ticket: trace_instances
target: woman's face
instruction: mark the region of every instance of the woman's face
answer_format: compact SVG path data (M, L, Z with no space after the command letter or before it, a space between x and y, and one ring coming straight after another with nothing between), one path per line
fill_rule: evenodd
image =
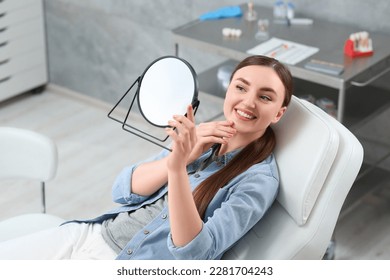
M226 119L234 122L234 126L238 133L246 134L246 137L253 139L259 138L265 131L268 126L279 121L287 107L282 107L285 94L285 89L283 84L274 70L270 67L253 65L244 67L236 71L227 90L224 105L224 114Z

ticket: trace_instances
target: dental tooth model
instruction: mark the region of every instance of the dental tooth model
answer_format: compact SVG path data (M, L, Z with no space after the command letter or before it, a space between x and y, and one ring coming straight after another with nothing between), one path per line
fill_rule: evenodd
M362 31L364 32L359 32L351 34L345 44L344 49L344 53L349 56L353 57L364 56L368 56L373 54L372 40L371 39L368 32Z
M224 37L237 38L239 38L242 34L242 30L240 29L227 28L223 28L222 33Z

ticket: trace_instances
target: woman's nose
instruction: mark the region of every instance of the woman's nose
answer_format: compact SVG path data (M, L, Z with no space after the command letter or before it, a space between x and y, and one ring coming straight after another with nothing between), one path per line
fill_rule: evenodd
M248 93L247 95L246 93L244 100L243 99L243 104L249 108L254 108L256 103L255 100L256 102L256 96L257 95Z

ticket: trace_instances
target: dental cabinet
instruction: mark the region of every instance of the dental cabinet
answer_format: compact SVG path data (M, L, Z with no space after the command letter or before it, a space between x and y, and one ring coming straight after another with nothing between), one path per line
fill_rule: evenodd
M43 0L0 0L0 101L2 101L25 92L38 88L46 84L48 80L46 50L43 8Z

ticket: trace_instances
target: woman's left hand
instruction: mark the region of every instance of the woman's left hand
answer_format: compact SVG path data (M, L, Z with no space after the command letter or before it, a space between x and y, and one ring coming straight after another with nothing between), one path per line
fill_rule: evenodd
M190 104L187 108L187 116L179 115L173 116L173 120L171 120L167 123L172 127L166 129L167 134L171 137L172 141L172 151L169 155L167 165L169 169L176 168L181 168L186 167L188 159L197 141L195 121L193 108Z

